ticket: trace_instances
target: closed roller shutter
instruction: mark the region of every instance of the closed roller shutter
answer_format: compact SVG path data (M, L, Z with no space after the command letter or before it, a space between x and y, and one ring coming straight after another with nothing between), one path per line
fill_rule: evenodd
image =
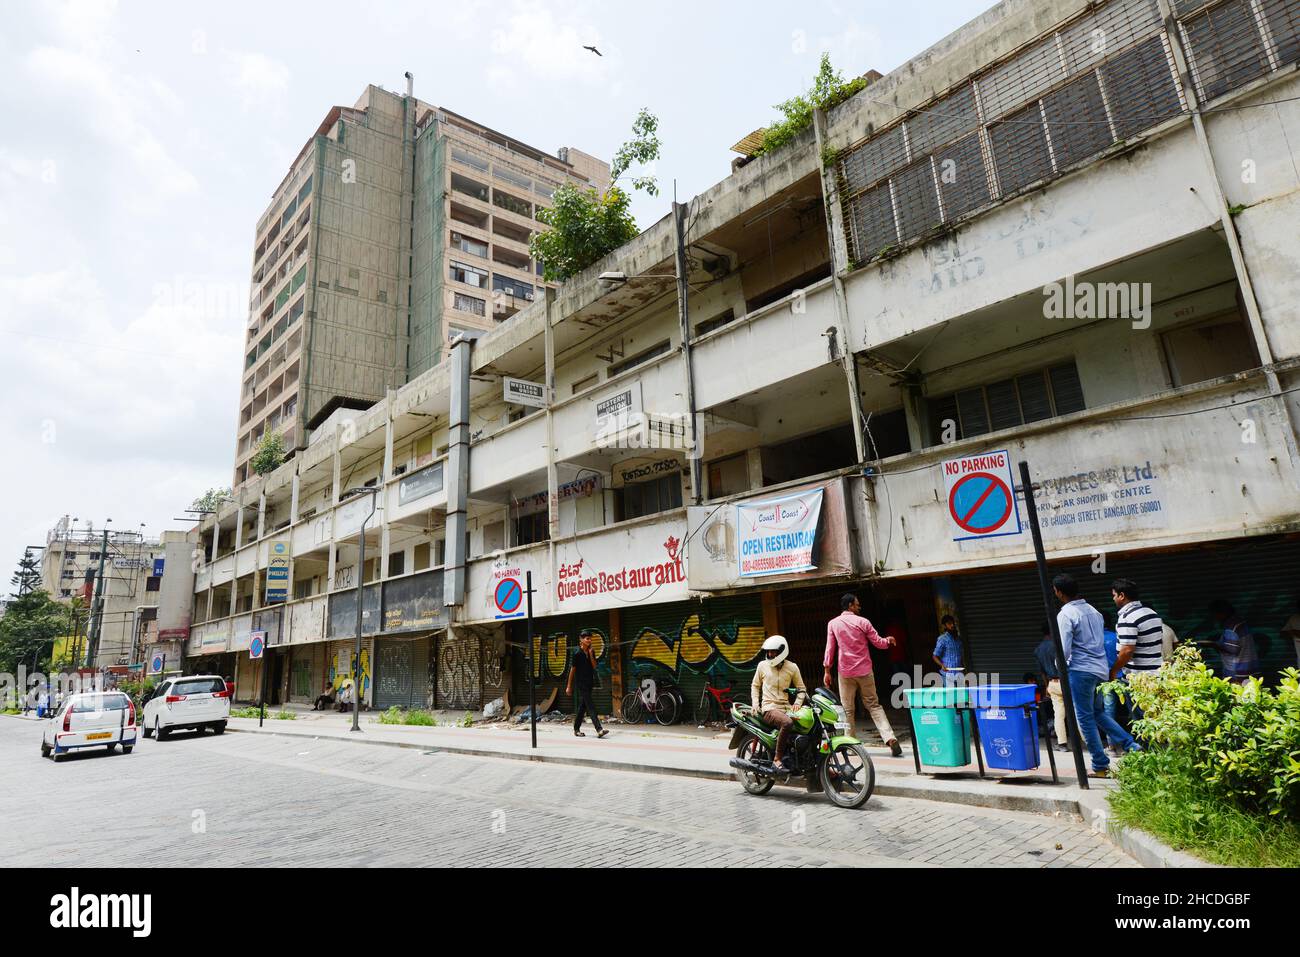
M407 709L428 707L428 659L430 638L413 640L377 640L375 648L375 707L380 710L396 707Z
M536 693L539 706L544 703L554 689L558 691L554 708L570 714L574 709L573 699L563 694L574 651L581 633L591 632L597 657L597 680L593 695L593 704L602 715L612 713L612 684L609 616L606 610L588 613L538 619L534 624ZM512 657L511 701L514 706L528 705L528 672L525 648L526 638L526 622L515 621L511 627Z
M744 594L704 599L700 601L629 607L622 615L625 686L630 689L637 676L671 678L681 690L687 706L686 718L690 718L707 682L718 688L731 687L743 701L747 699L765 636L760 595Z
M1231 602L1256 634L1266 673L1294 663L1293 647L1277 636L1281 627L1295 611L1300 594L1300 542L1269 540L1252 543L1210 543L1179 551L1110 555L1104 575L1092 574L1092 560L1051 565L1051 575L1066 571L1079 581L1082 596L1102 612L1113 629L1116 614L1109 583L1120 576L1132 579L1141 589L1144 603L1155 609L1183 640L1210 637L1215 630L1206 606L1218 597ZM1036 569L1032 566L953 579L961 630L966 640L973 669L983 673L998 673L1003 681L1019 682L1025 673L1038 671L1032 652L1040 640L1044 611Z

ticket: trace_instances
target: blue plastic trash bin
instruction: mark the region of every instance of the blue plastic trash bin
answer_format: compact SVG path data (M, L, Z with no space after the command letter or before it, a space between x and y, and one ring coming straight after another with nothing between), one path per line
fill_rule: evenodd
M1008 770L1037 770L1041 762L1038 740L1037 710L1025 706L1034 704L1036 688L1032 685L1004 685L975 688L972 696L985 759L987 767Z

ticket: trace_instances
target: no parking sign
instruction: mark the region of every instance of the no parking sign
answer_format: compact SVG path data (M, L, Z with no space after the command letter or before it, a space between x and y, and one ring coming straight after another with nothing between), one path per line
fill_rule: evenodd
M1022 534L1022 528L1015 498L1014 485L1009 452L1003 451L970 456L941 463L947 491L947 508L954 532L953 541L962 541Z

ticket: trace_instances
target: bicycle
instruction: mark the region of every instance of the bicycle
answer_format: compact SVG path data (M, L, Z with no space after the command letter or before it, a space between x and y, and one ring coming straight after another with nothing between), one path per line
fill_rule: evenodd
M703 725L712 719L715 704L723 721L730 720L731 707L736 700L733 696L733 688L729 686L721 688L714 687L706 681L699 700L695 706L694 717L696 725Z
M630 723L640 723L648 715L652 715L659 724L666 726L674 724L683 708L683 703L680 691L670 681L663 679L646 678L641 681L639 688L624 696L621 707L624 720Z

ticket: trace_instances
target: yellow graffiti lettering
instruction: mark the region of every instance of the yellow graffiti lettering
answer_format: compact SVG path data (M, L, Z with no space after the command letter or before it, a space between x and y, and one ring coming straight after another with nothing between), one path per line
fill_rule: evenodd
M665 637L649 629L644 629L633 644L632 656L635 661L651 661L656 662L675 672L677 668L677 651L668 641Z
M714 649L706 639L700 627L701 623L698 615L691 615L682 625L679 648L682 660L693 666L702 666L709 660L714 653Z
M713 637L714 646L720 655L732 665L742 665L750 662L758 656L766 636L764 628L759 625L743 625L738 627L734 641L728 643L723 635L715 633Z

